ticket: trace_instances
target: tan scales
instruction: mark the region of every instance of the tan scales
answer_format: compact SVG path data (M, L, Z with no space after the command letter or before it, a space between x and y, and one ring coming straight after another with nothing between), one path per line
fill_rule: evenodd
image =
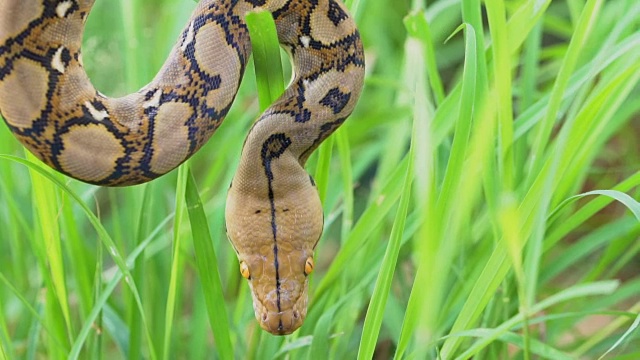
M248 279L252 292L256 317L264 329L275 334L288 334L300 327L307 313L308 274L314 269L313 252L322 232L323 222L322 208L315 185L304 169L307 158L352 112L363 86L364 58L361 40L353 20L340 0L201 0L162 68L150 83L137 92L121 98L108 98L98 92L89 81L82 64L81 46L82 32L94 0L2 0L0 4L0 112L11 131L32 153L53 168L81 181L104 186L125 186L149 181L174 169L204 145L223 121L235 97L251 51L248 32L244 18L248 11L267 10L274 15L280 43L291 55L294 67L294 79L281 97L259 117L247 136L239 165L228 194L226 210L227 234L237 253L242 275Z

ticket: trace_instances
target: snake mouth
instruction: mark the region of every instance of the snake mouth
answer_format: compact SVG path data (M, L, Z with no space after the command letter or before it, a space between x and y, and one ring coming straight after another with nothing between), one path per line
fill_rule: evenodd
M285 311L275 312L266 311L261 314L258 319L261 327L265 330L275 335L287 335L292 333L298 329L302 324L306 314L294 309L286 310Z
M266 300L261 302L254 293L254 310L256 318L263 329L275 335L287 335L292 333L301 327L307 314L307 298L306 294L301 294L295 301L289 302L289 301L281 303L279 308L276 301Z

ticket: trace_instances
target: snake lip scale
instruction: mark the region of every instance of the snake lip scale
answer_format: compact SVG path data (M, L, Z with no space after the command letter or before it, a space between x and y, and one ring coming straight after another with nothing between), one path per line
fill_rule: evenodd
M248 279L257 320L262 328L276 335L290 334L301 326L307 313L308 275L314 270L313 253L322 232L323 212L315 183L303 167L312 152L345 121L354 108L362 90L365 64L362 43L354 21L341 0L204 0L200 1L163 66L153 80L139 91L120 98L108 98L94 88L84 71L81 47L84 25L95 0L1 0L0 5L0 112L11 132L27 149L52 168L78 180L102 186L126 186L149 181L174 169L202 147L220 125L234 100L251 52L245 16L249 11L266 10L273 14L280 43L292 57L294 78L282 96L258 118L249 131L243 147L239 165L229 189L225 213L227 234L238 256L241 274Z

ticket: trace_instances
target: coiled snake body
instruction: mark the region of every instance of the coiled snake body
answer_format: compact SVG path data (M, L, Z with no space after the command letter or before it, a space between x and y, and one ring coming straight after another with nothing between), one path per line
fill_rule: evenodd
M83 68L80 49L84 25L94 0L1 0L0 5L0 112L9 128L25 147L54 169L88 183L109 186L123 186L146 182L172 170L196 152L216 130L229 110L243 75L251 49L244 17L247 12L262 8L273 13L281 45L292 55L295 76L282 97L263 113L250 130L244 145L240 163L229 191L226 209L227 234L238 255L242 275L249 280L257 319L263 328L275 334L287 334L297 329L305 318L307 305L307 276L313 268L313 251L322 231L322 210L315 184L303 167L308 157L350 114L361 92L364 73L364 59L361 41L353 20L340 0L201 0L162 68L152 82L137 92L121 98L108 98L93 88Z

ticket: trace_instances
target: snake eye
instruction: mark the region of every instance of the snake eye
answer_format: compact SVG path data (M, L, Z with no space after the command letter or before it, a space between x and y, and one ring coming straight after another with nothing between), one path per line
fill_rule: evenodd
M305 268L304 272L306 276L307 276L312 273L312 272L314 268L314 261L312 257L308 257L305 263Z
M250 271L248 265L243 261L241 261L240 264L240 271L242 276L246 279L250 279Z

